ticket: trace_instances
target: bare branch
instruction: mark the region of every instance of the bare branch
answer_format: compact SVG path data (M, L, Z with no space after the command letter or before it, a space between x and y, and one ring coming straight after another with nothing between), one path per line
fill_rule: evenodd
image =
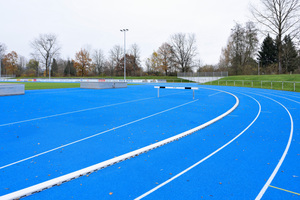
M40 62L45 65L46 70L46 74L49 73L49 70L48 70L51 64L51 60L59 55L60 50L61 48L58 43L57 38L57 36L53 34L42 34L38 36L40 37L34 39L30 44L34 51L35 52L31 54L39 58Z

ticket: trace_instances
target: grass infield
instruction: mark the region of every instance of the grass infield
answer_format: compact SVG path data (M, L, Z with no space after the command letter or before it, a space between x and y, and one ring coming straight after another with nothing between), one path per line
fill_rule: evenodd
M50 89L67 88L78 88L80 87L80 83L56 83L32 82L4 82L7 83L20 84L24 84L25 86L25 90L29 90L46 89Z

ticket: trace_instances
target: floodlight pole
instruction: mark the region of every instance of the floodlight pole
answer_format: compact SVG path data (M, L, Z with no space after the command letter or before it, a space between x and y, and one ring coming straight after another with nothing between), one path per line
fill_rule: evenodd
M48 40L50 45L49 54L49 70L48 68L49 74L49 80L51 77L51 69L50 71L51 65L51 57L50 53L51 47L51 41L54 39L47 39L47 42Z
M260 75L259 66L260 62L259 64L260 61L258 59L258 75Z
M119 31L124 32L124 82L126 82L126 32L129 30L127 29L122 29Z

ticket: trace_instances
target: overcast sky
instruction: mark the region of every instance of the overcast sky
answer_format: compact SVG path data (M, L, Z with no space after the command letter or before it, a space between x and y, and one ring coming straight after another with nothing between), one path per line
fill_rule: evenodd
M167 42L172 34L179 33L195 33L197 41L198 55L203 64L217 64L221 53L221 49L225 46L231 30L236 22L243 23L251 19L249 8L250 0L0 0L0 43L6 44L9 52L13 50L29 59L31 51L30 42L40 34L53 33L57 35L61 46L61 57L65 59L75 57L75 53L83 47L89 46L93 49L102 49L107 56L109 50L115 45L123 45L123 34L119 30L125 28L129 29L126 39L127 49L135 42L140 48L142 60L150 56L153 51L157 49L163 42ZM258 0L251 0L252 4Z

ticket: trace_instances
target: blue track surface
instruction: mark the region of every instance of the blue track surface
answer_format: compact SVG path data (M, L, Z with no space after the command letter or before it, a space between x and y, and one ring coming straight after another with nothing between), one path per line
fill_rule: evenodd
M163 140L198 126L224 113L237 102L233 96L222 91L230 92L239 98L240 104L232 113L208 127L181 139L91 174L24 198L29 199L132 199L140 197L148 199L255 199L260 193L263 199L299 199L300 187L300 93L247 88L202 86L191 84L163 84L173 86L195 86L200 88L192 99L192 90L160 90L160 98L157 98L157 90L151 85L130 86L126 89L108 90L65 89L26 91L26 95L1 97L0 130L0 196L70 173Z

